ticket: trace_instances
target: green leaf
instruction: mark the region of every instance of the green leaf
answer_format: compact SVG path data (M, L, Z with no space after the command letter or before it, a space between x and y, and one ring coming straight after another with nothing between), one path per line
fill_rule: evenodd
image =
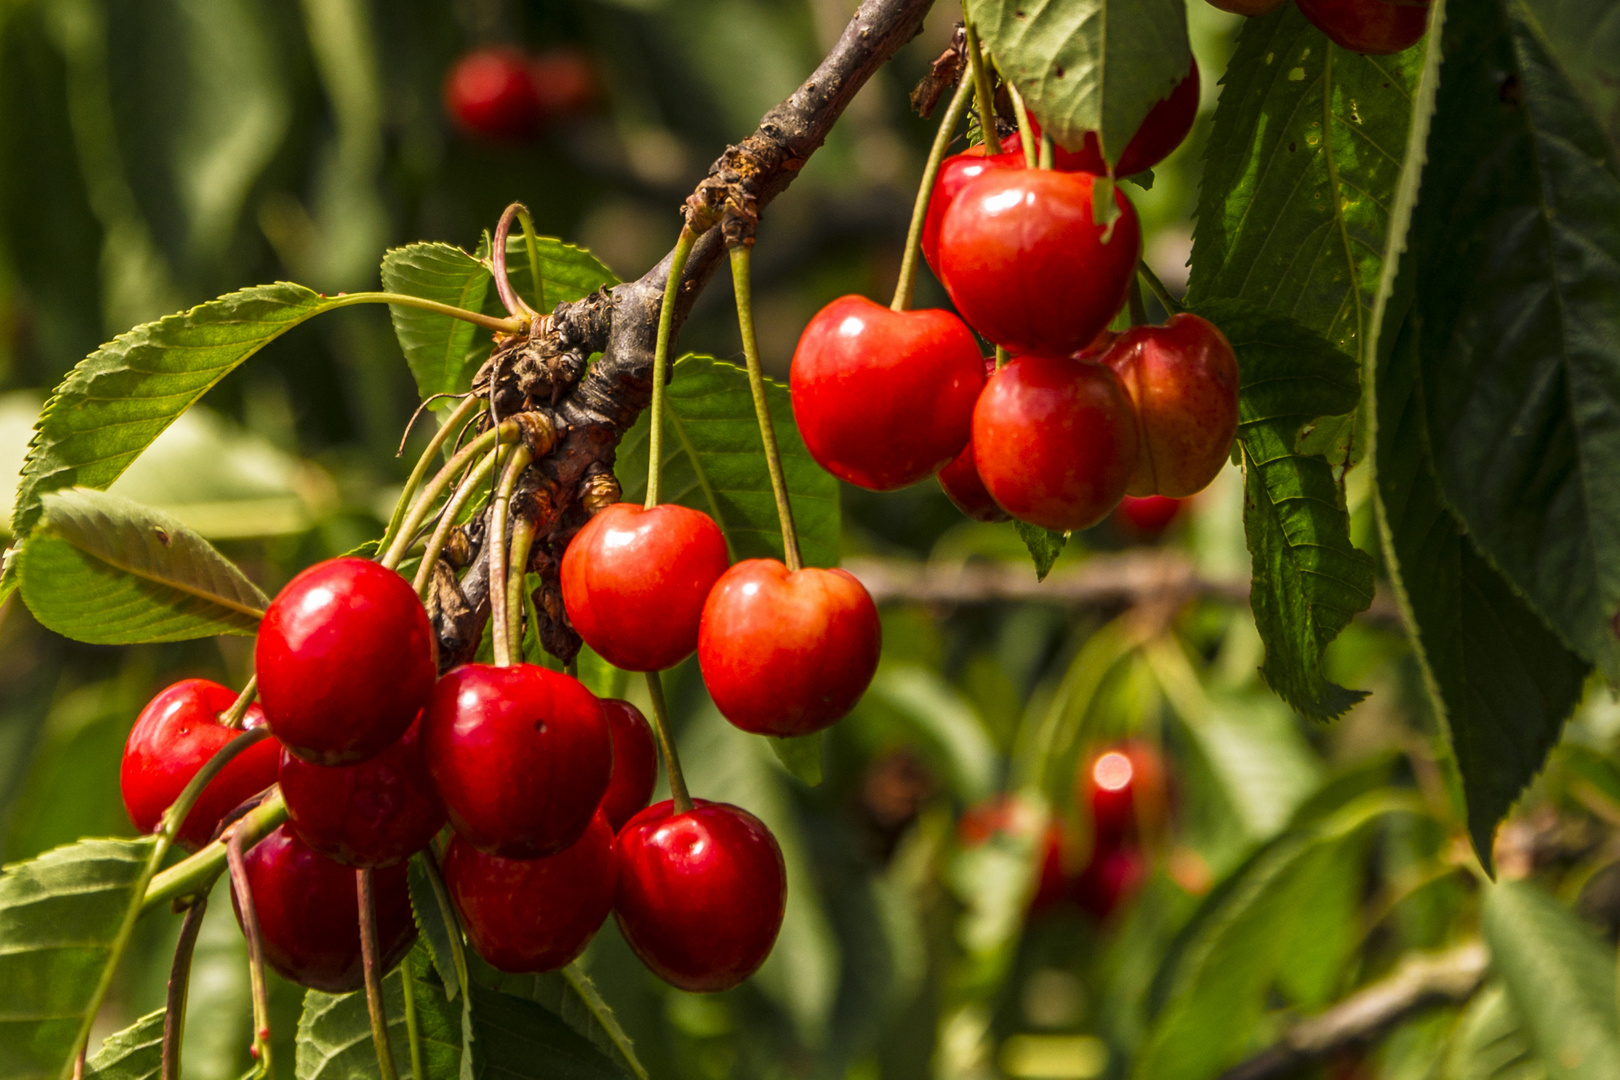
M576 961L558 971L537 974L517 975L502 973L485 965L479 964L479 981L495 989L537 1003L558 1017L574 1031L585 1038L624 1072L641 1080L648 1080L648 1073L636 1056L632 1041L619 1024L612 1009L602 997L589 977Z
M777 758L790 773L809 786L818 786L823 780L823 743L821 731L809 735L790 738L768 737L768 741Z
M1337 686L1325 677L1323 653L1352 617L1370 604L1374 589L1374 560L1351 543L1343 494L1326 459L1298 454L1298 434L1306 422L1354 410L1360 395L1355 362L1291 318L1229 301L1212 301L1196 309L1225 332L1240 363L1240 441L1245 474L1245 531L1253 561L1252 608L1267 654L1261 672L1273 690L1299 712L1317 719L1341 714L1366 694Z
M317 314L350 303L341 297L323 297L300 285L283 283L246 289L126 332L81 361L48 399L31 442L13 512L13 534L24 538L40 516L42 494L72 486L106 489L165 428L231 371L275 338Z
M1614 949L1565 907L1527 883L1505 882L1488 888L1482 915L1482 930L1491 952L1493 968L1501 978L1535 1052L1553 1080L1607 1080L1620 1075L1620 1029L1617 1025Z
M24 600L42 624L73 639L102 644L184 640L222 634L253 635L269 599L206 541L169 516L103 492L78 488L48 494L43 501L43 515L18 558Z
M1245 299L1256 306L1290 315L1354 357L1367 333L1384 255L1394 194L1405 155L1414 94L1424 54L1421 46L1393 56L1365 56L1334 46L1290 3L1265 17L1246 19L1225 78L1205 156L1187 298L1194 306L1217 297Z
M299 1020L295 1070L296 1080L374 1080L378 1073L378 1061L364 991L334 995L310 989L306 994L303 1012ZM405 1017L401 968L384 976L383 991L391 1051L402 1074L409 1065L408 1035ZM454 1067L444 1069L442 1060L428 1072L434 1080L444 1080L457 1075ZM418 1009L428 1013L422 999L435 996L444 1004L443 992L435 988L434 995L416 994ZM458 1038L449 1049L459 1063L460 1043Z
M507 278L519 296L543 314L549 314L559 304L577 301L601 288L618 284L620 279L588 250L550 237L537 237L536 244L544 290L543 298L536 295L525 243L520 235L508 238ZM497 292L491 287L486 298L486 312L505 315L504 309L500 307Z
M1418 377L1415 333L1409 320L1380 362L1377 378L1377 496L1388 572L1410 620L1414 647L1459 767L1470 834L1481 863L1490 870L1495 828L1544 762L1581 695L1589 665L1567 650L1541 619L1478 552L1464 527L1444 504L1435 476Z
M425 851L411 857L408 868L408 885L415 922L432 963L443 985L448 1000L452 1001L466 988L468 981L465 948L459 923L440 882L435 880L437 871L426 863L432 856Z
M1070 534L1045 529L1016 519L1013 524L1028 548L1035 567L1038 581L1044 581L1067 542Z
M1543 616L1569 647L1596 664L1611 682L1620 682L1620 643L1610 625L1620 607L1620 305L1620 168L1613 144L1536 21L1537 7L1515 0L1455 4L1446 25L1446 53L1419 203L1412 224L1415 353L1420 363L1422 400L1440 493L1481 553Z
M1016 85L1051 138L1070 150L1080 150L1087 132L1097 131L1107 159L1115 162L1150 110L1186 77L1192 60L1188 39L1185 4L1178 0L967 0L967 11L989 47L1001 72Z
M465 391L490 344L490 335L466 321L410 307L390 305L390 313L396 334L422 398ZM483 263L455 246L441 243L419 243L385 252L380 275L385 290L425 298L468 310L481 311L493 282L489 271Z
M735 559L783 557L780 527L746 374L740 367L704 356L688 355L677 362L667 391L662 490L664 499L707 512L723 529ZM837 481L813 462L796 430L787 387L767 379L767 394L804 561L811 566L837 566L839 557L839 501ZM641 502L646 489L647 448L650 414L645 412L620 444L615 471L627 502Z
M4 868L0 883L0 984L8 988L0 1003L0 1079L9 1080L62 1080L72 1072L74 1053L85 1037L126 943L148 879L156 840L148 838L135 841L86 840Z
M1492 983L1483 988L1468 1005L1459 1021L1441 1073L1445 1080L1545 1080L1547 1073L1536 1059L1525 1038L1518 1018L1501 984Z
M84 1074L86 1080L151 1080L161 1074L162 1041L166 1010L159 1009L142 1017L129 1027L107 1037L102 1046L87 1062Z

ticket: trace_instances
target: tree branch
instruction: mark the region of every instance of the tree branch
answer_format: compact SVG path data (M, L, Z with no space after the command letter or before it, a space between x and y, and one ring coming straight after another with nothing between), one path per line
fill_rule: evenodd
M1403 961L1389 977L1371 985L1319 1015L1296 1024L1273 1046L1222 1074L1219 1080L1271 1080L1290 1076L1338 1051L1373 1043L1405 1021L1432 1008L1463 1003L1473 996L1485 978L1489 959L1484 945L1477 939L1440 954L1414 955Z

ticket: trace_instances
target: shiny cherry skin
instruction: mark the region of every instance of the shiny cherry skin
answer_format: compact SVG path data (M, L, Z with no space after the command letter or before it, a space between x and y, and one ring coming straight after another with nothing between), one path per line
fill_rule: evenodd
M610 730L613 752L612 770L607 790L600 801L600 811L615 832L631 817L648 805L655 787L658 773L657 751L652 731L640 710L629 702L612 698L600 700L602 711Z
M505 667L467 663L446 674L436 685L423 717L423 749L434 784L456 832L481 851L514 860L554 854L576 842L589 825L607 789L612 766L612 738L599 701L575 678L524 663Z
M1168 527L1180 511L1184 500L1156 495L1138 497L1127 495L1116 511L1116 515L1130 533L1144 537L1156 537Z
M1427 6L1391 3L1386 0L1298 0L1299 10L1337 45L1359 53L1376 55L1397 53L1409 48L1425 35L1427 22Z
M792 362L790 381L794 418L811 456L824 468L844 481L872 490L894 490L923 480L951 461L968 442L973 405L984 384L983 355L971 332L953 313L932 309L897 312L861 296L849 295L829 303L811 320L801 335Z
M973 435L980 477L997 503L1017 518L1053 530L1084 529L1101 521L1121 500L1136 464L1138 436L1129 398L1110 368L1097 362L1016 356L994 374L975 409Z
M1010 516L994 502L979 475L974 445L970 436L968 443L953 461L939 471L937 479L943 491L955 506L971 519L983 522L999 522L1010 520ZM987 379L995 372L995 358L985 358L985 371Z
M1065 838L1062 824L1055 817L1049 821L1041 843L1041 863L1034 890L1029 902L1028 913L1034 915L1054 909L1068 898L1072 889L1071 875L1065 868ZM1022 805L1015 797L1003 795L982 802L968 809L958 823L958 841L962 847L970 849L982 846L996 836L1003 834L1015 835L1019 830L1019 816L1025 812Z
M1269 13L1282 5L1287 0L1207 0L1211 5L1228 12L1249 17L1258 17Z
M1154 167L1185 141L1197 116L1201 86L1198 64L1193 60L1188 73L1166 96L1155 104L1119 155L1114 175L1121 177L1130 176ZM1052 167L1061 171L1077 171L1103 175L1108 171L1096 132L1088 132L1080 151L1069 151L1053 145ZM1016 131L1002 140L1002 150L1021 152L1021 137ZM1040 138L1040 125L1032 120L1031 125L1036 138Z
M1162 326L1136 326L1119 335L1102 359L1115 371L1135 407L1139 445L1128 493L1137 496L1156 494L1181 499L1207 487L1227 461L1239 420L1239 370L1234 351L1218 328L1196 315L1181 312Z
M1112 747L1083 763L1076 777L1076 800L1089 808L1094 832L1094 850L1100 851L1160 838L1168 818L1168 787L1166 770L1158 752L1149 744L1131 740Z
M1025 160L1015 134L1011 146L1004 142L1001 154L987 155L984 146L976 146L945 159L941 164L932 189L920 241L920 249L929 266L937 270L937 242L940 224L949 205L965 184L990 170L1004 168L1023 169Z
M1072 888L1073 895L1081 908L1099 921L1105 920L1134 894L1147 875L1147 859L1140 849L1130 846L1097 851L1086 867L1077 877Z
M531 74L530 63L521 51L508 47L490 47L474 50L461 57L447 74L443 90L444 106L449 116L462 131L471 136L496 141L521 141L536 135L544 117L544 105Z
M617 503L598 511L570 542L561 565L562 593L569 620L584 640L610 664L628 671L657 671L677 664L696 649L702 607L712 585L730 564L726 543L718 525L705 513L674 504L664 504L648 509L632 503Z
M396 863L423 849L445 824L446 815L427 769L420 738L421 722L418 718L401 738L379 755L357 765L333 767L311 765L284 751L280 758L279 782L293 828L310 847L332 860L355 867L381 867Z
M145 706L129 733L121 762L120 781L124 804L133 824L141 834L155 831L163 814L202 767L243 731L222 726L219 718L236 700L238 693L206 679L187 679L165 688ZM272 737L242 751L205 787L179 830L177 841L188 850L195 850L209 843L222 818L243 802L274 783L280 746ZM250 705L244 716L244 730L263 726L264 718L259 705Z
M876 673L881 647L881 628L876 607L865 587L848 571L807 567L793 572L775 559L751 559L736 564L716 582L704 608L698 655L705 684L719 712L736 727L757 734L790 737L820 731L849 713Z
M266 959L279 974L300 985L334 994L352 992L363 986L356 869L329 860L312 850L284 823L245 854L245 870L264 944ZM417 935L408 892L405 863L373 871L373 889L379 948L383 970L389 970L406 955ZM241 906L233 890L232 899L240 924Z
M281 743L299 757L318 765L349 765L370 758L398 740L421 710L437 676L437 640L422 604L409 583L397 573L363 558L341 557L315 564L295 577L272 601L261 623L255 649L259 699L269 726Z
M785 864L778 844L763 822L735 805L695 800L693 810L678 814L668 799L642 811L623 827L618 836L619 878L614 914L626 942L653 972L676 987L693 992L717 992L738 985L761 965L773 946L785 913L786 887Z
M449 843L442 869L447 888L475 950L490 964L503 971L518 973L552 971L577 959L605 921L613 906L618 876L614 832L603 815L597 813L579 840L555 854L538 859L510 860L480 852L459 835Z
M1114 197L1119 216L1107 227L1093 222L1092 175L1048 170L992 170L967 183L950 204L940 225L938 275L965 322L991 341L1016 353L1066 358L1088 345L1120 310L1140 256L1141 240L1138 219L1127 196L1116 187Z
M582 115L594 105L599 93L599 82L595 64L589 54L577 48L562 46L542 50L528 61L529 80L539 105L540 116L544 122L563 122Z

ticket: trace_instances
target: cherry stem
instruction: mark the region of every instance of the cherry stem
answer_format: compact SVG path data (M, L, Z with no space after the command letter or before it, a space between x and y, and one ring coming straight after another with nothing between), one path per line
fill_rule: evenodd
M1185 307L1171 295L1166 287L1145 261L1140 260L1137 269L1137 274L1140 279L1145 282L1164 308L1168 316L1185 311Z
M653 726L660 745L675 811L679 813L689 812L693 806L678 759L669 723L667 704L658 671L650 671L645 674L653 713Z
M1037 145L1026 107L1021 95L1015 86L1009 81L1005 81L1013 107L1019 132L1021 145L1027 168L1035 168L1039 165Z
M992 85L988 67L984 60L981 44L972 20L964 18L965 45L975 90L983 140L988 150L996 145L998 137Z
M183 861L153 876L147 886L141 906L144 911L177 898L205 894L226 867L228 860L226 839L222 838L210 843ZM272 789L272 793L255 809L242 817L234 826L232 837L241 840L244 848L250 847L286 820L288 810L278 789ZM239 739L228 745L243 741Z
M441 511L436 526L427 543L412 586L425 600L431 583L433 568L447 544L465 505L474 496L497 465L506 448L503 444L491 450L466 474Z
M1146 325L1149 321L1142 292L1140 276L1132 276L1128 292L1128 301L1131 324L1135 326Z
M241 729L246 712L256 697L257 689L257 677L255 673L244 687L239 696L227 710L219 714L218 720L221 726L230 729Z
M1043 132L1040 142L1038 168L1045 170L1052 170L1054 163L1054 151L1052 139Z
M510 666L513 662L509 628L506 535L511 501L519 476L530 463L532 455L527 446L520 444L512 452L494 497L485 545L488 559L489 593L491 604L491 624L494 661L497 666Z
M233 829L224 844L231 882L248 949L249 973L254 1028L252 1050L260 1075L267 1077L273 1076L270 1035L270 1018L267 985L264 970L264 954L263 941L245 865L245 852L250 845L242 828L245 819Z
M527 212L522 204L514 202L507 207L498 222L492 242L492 274L502 303L513 316L521 318L532 318L535 313L516 292L509 281L506 268L507 254L507 242L511 228L519 212Z
M419 1020L415 1000L413 969L410 953L401 960L401 983L412 1080L421 1080L428 1075L424 1069Z
M397 501L390 521L378 548L379 552L386 551L397 537L412 498L420 488L434 460L450 437L457 432L482 407L482 400L475 395L469 395L446 418L443 424L434 435L418 460Z
M519 205L517 212L517 217L524 239L533 282L536 302L535 311L540 312L545 311L545 286L542 274L536 233L531 216L525 207Z
M182 923L168 982L161 1051L161 1080L180 1080L182 1043L192 960L207 901L205 896L198 898L186 911Z
M767 398L752 312L751 289L751 245L743 243L730 248L730 256L739 325L752 397L764 450L783 539L786 566L792 572L802 568L802 561L790 502Z
M383 291L370 291L358 293L347 293L325 298L323 304L327 310L363 304L382 303L392 306L410 307L452 317L499 333L516 334L527 330L528 320L517 317L501 318L406 294Z
M506 606L510 647L520 663L524 661L523 626L525 611L527 569L535 533L535 524L526 517L517 514L512 523L510 551L506 582Z
M394 570L405 556L416 534L426 520L430 508L471 461L494 445L514 442L520 437L521 429L517 422L509 419L481 434L456 453L450 460L423 488L389 547L378 561L381 565Z
M218 750L193 776L177 798L165 811L156 830L171 842L176 838L185 819L206 786L238 755L270 736L268 725L246 731L233 738ZM256 681L251 681L243 696L256 687ZM242 708L244 712L247 706L243 703Z
M1010 357L1007 348L1000 346L996 346L995 351L995 364L998 369L1006 365Z
M355 870L364 983L371 1029L381 1080L397 1080L397 1072L388 1036L385 1003L383 998L381 962L376 919L373 872L369 867Z
M955 131L971 102L973 89L971 81L962 78L943 116L923 172L910 223L900 273L891 307L894 311L904 311L910 307L919 262L921 237L933 189L943 161L953 140Z
M648 478L645 508L650 509L658 504L660 487L663 410L667 366L673 331L674 313L681 276L698 235L688 227L684 226L670 257L670 267L662 299L655 350L649 440Z

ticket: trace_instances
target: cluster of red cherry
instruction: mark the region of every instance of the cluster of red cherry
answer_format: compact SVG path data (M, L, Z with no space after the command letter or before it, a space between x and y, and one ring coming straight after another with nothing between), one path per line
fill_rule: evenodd
M500 142L528 141L547 127L581 114L594 103L599 89L595 66L581 50L565 47L552 48L529 56L510 46L490 46L469 51L457 60L445 78L443 93L445 110L458 129L476 138Z
M921 232L921 250L962 317L940 310L889 310L861 296L841 297L816 314L801 336L791 366L794 417L815 460L846 481L875 490L893 490L937 473L945 492L972 519L992 521L1013 517L1053 530L1085 529L1099 522L1128 495L1184 498L1207 485L1227 458L1238 420L1238 371L1234 353L1217 328L1193 314L1175 314L1165 326L1137 326L1117 335L1106 328L1123 307L1140 259L1140 230L1130 199L1115 187L1110 220L1099 220L1093 206L1093 184L1107 169L1093 133L1078 152L1055 151L1050 169L1030 169L1013 133L995 155L978 146L942 162ZM1200 80L1195 62L1187 75L1149 114L1121 154L1118 174L1150 168L1184 140L1196 116ZM970 328L1011 355L1001 366L984 356Z
M1299 9L1314 25L1340 46L1363 54L1392 54L1409 48L1425 35L1429 0L1297 0ZM1252 17L1264 15L1281 6L1287 0L1209 0L1212 4L1224 10Z

